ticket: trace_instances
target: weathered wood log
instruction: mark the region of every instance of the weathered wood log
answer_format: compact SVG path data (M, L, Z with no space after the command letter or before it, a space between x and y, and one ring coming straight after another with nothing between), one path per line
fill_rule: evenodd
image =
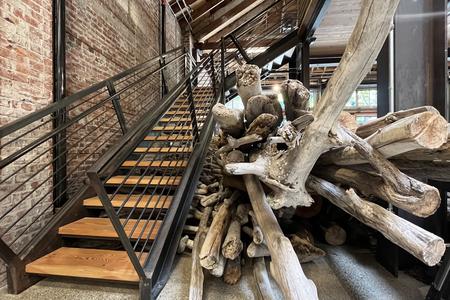
M292 125L295 126L298 131L302 131L304 129L314 121L314 119L315 119L313 114L309 112L304 112L306 113L302 114L292 121Z
M220 201L231 194L229 189L222 189L217 192L209 195L205 197L200 199L200 202L203 207L211 206Z
M194 243L192 251L192 262L190 283L189 292L189 300L201 300L203 297L203 286L204 276L203 269L200 263L200 259L199 255L207 233L208 231L207 227L210 216L212 211L212 207L206 207L203 212L202 218L199 224L199 229L194 239Z
M317 177L311 175L307 182L308 187L329 200L335 205L339 207L365 224L382 233L385 237L405 250L429 266L435 266L440 260L445 251L445 245L443 239L401 218L376 204L363 200L355 193L353 189L345 190L336 186L331 183Z
M432 150L428 149L421 149L413 151L408 152L394 157L394 159L400 159L416 161L442 161L440 162L450 161L450 142L447 142L440 147L440 148Z
M264 237L260 227L258 224L257 220L253 211L251 209L248 213L251 218L253 229L253 241L255 244L259 244L263 243L264 239Z
M219 154L231 151L245 145L252 144L263 140L263 137L257 134L252 134L236 139L231 136L227 136L228 144L220 148L215 154Z
M242 111L233 109L229 109L220 103L216 103L212 109L212 113L214 118L220 126L220 127L224 132L233 136L237 138L241 136L244 131L244 116Z
M253 259L253 274L255 279L256 285L256 289L255 298L259 300L275 300L276 298L273 292L266 266L264 257L262 257Z
M224 273L225 270L226 260L227 262L226 258L221 255L219 255L219 257L218 261L212 269L209 269L210 274L216 277L222 277Z
M240 256L237 256L237 258L233 260L227 260L223 277L224 282L230 285L233 285L237 283L240 279L242 275L241 268L241 261Z
M222 245L222 255L226 258L230 260L236 259L240 254L243 249L243 244L241 240L241 225L238 220L234 219L229 226L227 234L224 241Z
M317 247L315 247L312 241L304 237L301 237L295 234L289 236L291 244L293 248L296 253L300 263L306 263L326 255L325 251Z
M212 269L216 267L219 262L220 256L220 251L222 243L225 233L228 229L228 225L231 213L232 205L236 198L232 196L232 197L225 199L222 205L219 209L212 222L205 239L200 252L200 263L204 268L208 269ZM235 191L233 195L236 193Z
M250 175L245 175L244 179L255 216L262 230L272 259L271 268L271 272L282 292L284 298L289 300L294 299L318 299L317 290L314 284L311 280L307 279L302 269L295 252L288 238L284 236L273 212L268 203L263 189L257 177Z
M248 217L249 215L250 205L246 203L243 203L238 205L236 210L235 219L242 225L247 224L249 220Z
M190 236L186 235L181 238L177 249L177 253L183 253L187 247L188 250L189 249L193 249L193 241L189 239L189 237Z
M251 242L247 248L247 253L248 257L252 258L259 257L270 256L270 253L267 247L264 243L256 244L255 242Z
M274 115L266 113L263 113L259 115L251 122L246 132L247 135L251 135L255 134L260 136L264 139L268 137L269 134L273 132L277 125L277 117Z
M262 94L261 81L260 82L261 71L258 66L249 64L245 64L236 69L236 80L238 92L239 96L240 96L245 108L247 105L247 101L253 96Z
M246 192L246 189L243 180L241 176L233 176L227 175L225 174L222 180L223 186Z
M316 169L314 173L325 179L335 182L343 183L359 190L366 196L373 195L386 201L413 214L421 217L425 217L434 213L439 206L440 202L440 196L437 189L408 176L400 172L398 169L389 174L387 178L380 174L368 173L358 170L333 166L329 166Z
M324 228L323 227L325 240L329 245L335 246L339 246L344 244L347 238L347 234L345 230L340 226L336 224L334 224L328 227Z
M440 205L440 193L436 188L426 184L408 176L397 169L395 165L384 158L379 151L376 150L364 140L351 132L346 133L353 139L354 149L377 171L378 175L365 175L359 171L350 171L346 170L332 174L340 174L339 177L348 184L356 187L368 195L373 194L391 203L396 206L421 217L426 217L434 213ZM378 186L373 184L378 182Z
M397 121L400 119L404 118L420 113L428 111L439 113L434 107L430 106L424 106L420 107L414 108L411 109L388 113L388 114L382 117L376 119L358 127L356 133L359 137L365 138L371 135L377 131L388 125Z
M358 125L357 125L355 116L351 115L349 112L343 111L340 115L338 119L339 124L344 127L348 129L353 132L356 132Z
M411 151L419 149L437 149L443 145L447 140L447 122L440 114L433 112L427 111L407 117L382 128L367 138L365 140L382 154L386 158L388 158ZM342 149L334 150L325 154L321 159L321 163L331 163L339 165L351 165L364 163L366 162L356 150L354 147L346 147Z
M245 117L248 124L252 123L256 118L262 114L267 113L265 114L270 114L276 117L276 121L275 124L278 125L282 123L283 117L283 111L280 103L276 94L271 94L267 95L258 95L254 96L249 99L245 109Z
M298 80L292 80L290 79L285 81L281 85L281 92L285 106L286 119L291 121L297 118L298 116L296 112L298 110L306 110L310 94L309 90Z

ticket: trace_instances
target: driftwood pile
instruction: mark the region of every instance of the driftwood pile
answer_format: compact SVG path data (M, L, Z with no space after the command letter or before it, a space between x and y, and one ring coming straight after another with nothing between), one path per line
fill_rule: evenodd
M393 16L399 1L363 0L360 16L339 66L328 83L325 91L313 111L306 110L310 92L298 80L287 80L280 86L285 112L276 95L265 95L261 93L260 71L256 66L244 65L236 72L238 90L244 105L244 111L235 110L218 103L213 109L213 115L221 130L212 143L214 159L209 159L195 197L199 205L191 213L200 220L194 242L187 241L182 244L192 246L193 264L189 299L202 299L203 275L204 269L232 284L236 283L241 275L241 261L251 258L258 290L264 298L271 298L272 292L268 279L270 274L285 299L318 299L315 284L305 276L300 263L325 254L315 246L310 234L306 231L288 237L282 232L275 213L282 218L306 207L314 207L317 195L321 196L407 251L429 266L437 265L445 250L444 240L400 217L370 200L381 199L418 217L431 216L440 205L439 190L419 180L430 176L436 163L447 164L450 157L448 123L433 107L423 107L392 113L357 128L350 115L342 113L347 100L368 72L389 32ZM342 244L345 234L338 226L327 228L330 244ZM264 256L270 262L268 273Z

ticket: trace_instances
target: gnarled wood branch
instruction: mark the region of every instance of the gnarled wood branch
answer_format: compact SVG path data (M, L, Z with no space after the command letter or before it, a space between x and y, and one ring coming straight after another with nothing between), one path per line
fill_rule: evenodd
M381 233L388 239L402 248L429 266L435 266L440 260L445 251L445 245L443 239L401 218L376 204L363 200L355 193L353 189L345 190L336 186L331 183L317 177L311 175L307 182L308 187L329 200L335 205L339 207L365 224L373 228Z

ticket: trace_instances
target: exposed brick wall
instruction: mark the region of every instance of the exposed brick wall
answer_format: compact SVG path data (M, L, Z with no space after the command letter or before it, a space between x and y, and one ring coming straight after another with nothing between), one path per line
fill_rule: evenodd
M52 35L51 0L0 0L0 126L10 122L45 106L52 102ZM29 223L35 219L37 213L29 213L25 215L26 209L36 202L40 198L44 197L37 209L41 211L42 207L51 202L51 197L44 194L51 188L51 180L28 197L26 203L20 204L10 212L15 218L3 218L0 222L0 232L4 232L8 226L18 218L23 216L23 222L13 227L2 239L11 244L19 235L20 239L13 245L13 249L19 247L33 236L45 220L41 218L36 225L21 236L20 235ZM49 155L44 155L18 175L6 181L0 185L0 193L2 198L16 187L20 187L13 197L7 197L0 205L0 215L12 208L39 183L49 175L50 169L46 168L31 180L26 180L33 171L46 165L51 159ZM0 181L5 180L10 173L18 169L21 163L20 158L15 164L2 170L0 174ZM0 154L3 159L17 149L12 146L2 148ZM0 270L0 286L5 285L5 266L1 263ZM50 145L46 144L34 151L37 152ZM45 125L40 131L46 132ZM1 143L6 143L4 138Z
M72 94L79 90L157 55L159 50L159 0L66 0L66 41L67 93ZM45 106L52 102L52 15L52 0L0 0L0 126ZM2 239L11 241L34 220L52 200L50 180L35 193L27 197L27 208L19 207L7 221L11 222L42 198L44 199L17 227ZM48 164L52 158L51 151L24 170L23 176L13 178L0 186L0 198L16 184L23 182L30 172ZM182 45L183 41L181 31L172 13L168 11L166 28L167 50ZM21 198L51 175L52 169L48 167L30 181L23 185L23 189L13 197L7 200L8 205L14 205L16 200ZM81 144L69 139L69 159L73 158L70 165L73 169L78 163L89 155L89 151L82 149L91 141L87 138ZM23 236L19 246L30 240L42 225L45 216ZM107 121L102 125L105 129L110 123L112 112L108 107L108 112L91 125L98 126L100 122ZM142 109L131 102L124 101L124 110L132 112ZM5 282L5 267L0 263L0 288ZM100 151L84 163L80 169L86 168L100 155ZM153 103L159 99L159 87L155 83L153 95ZM1 149L0 154L3 159L15 149ZM1 169L0 180L6 178L10 172ZM75 132L80 135L88 132L71 129L68 134ZM44 143L37 151L50 147L50 143ZM11 206L0 206L0 215ZM42 126L41 133L49 131L49 126ZM71 181L73 190L76 186L75 181ZM0 229L5 228L0 219Z

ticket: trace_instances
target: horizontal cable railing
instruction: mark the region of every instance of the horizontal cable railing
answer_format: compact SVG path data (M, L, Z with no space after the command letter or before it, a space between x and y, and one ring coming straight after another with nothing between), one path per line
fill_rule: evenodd
M204 59L186 76L172 92L168 94L159 109L150 114L131 132L125 136L121 143L110 149L106 155L90 168L88 174L91 183L102 203L121 241L141 279L149 278L153 272L161 253L162 246L168 235L155 241L156 237L168 232L172 222L166 222L167 209L175 206L175 199L179 199L178 204L186 199L177 198L178 194L183 193L186 187L180 186L186 174L186 169L198 145L205 142L204 125L211 123L211 109L218 99L221 80L220 61L215 63L214 56L220 57L220 53L216 51L210 56ZM121 204L115 208L110 204L119 199Z
M54 207L64 205L65 200L76 194L86 184L86 170L140 119L161 97L161 77L164 72L168 88L173 88L178 80L184 76L186 55L183 48L177 48L160 57L156 57L63 99L0 128L0 171L0 239L17 254L22 254L31 247L36 235L58 214ZM55 119L63 113L63 121L55 127ZM63 158L64 164L54 164Z

